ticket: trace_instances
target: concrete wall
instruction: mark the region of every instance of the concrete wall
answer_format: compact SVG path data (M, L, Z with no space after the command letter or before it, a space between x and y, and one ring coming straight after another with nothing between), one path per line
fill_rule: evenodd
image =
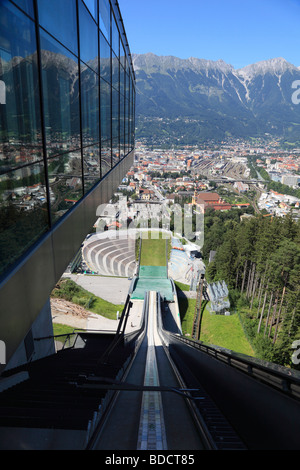
M22 341L18 348L7 364L5 370L8 370L28 362L28 360L37 360L48 355L55 353L55 345L53 339L49 339L40 341L36 339L43 337L53 336L53 327L50 302L49 298L27 334L27 341Z

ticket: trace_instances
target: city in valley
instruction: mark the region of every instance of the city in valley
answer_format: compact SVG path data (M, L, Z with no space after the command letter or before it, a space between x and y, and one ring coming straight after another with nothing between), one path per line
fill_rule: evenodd
M276 140L265 143L259 139L252 144L247 141L237 140L220 143L213 142L196 148L187 147L180 149L172 149L150 148L140 140L136 144L135 161L134 165L123 180L115 196L125 195L130 202L138 202L191 203L204 207L204 212L209 209L225 211L237 208L247 209L249 213L283 217L290 213L294 219L298 219L300 214L299 206L300 202L300 149L286 150L282 149ZM206 193L210 193L209 201L206 200Z

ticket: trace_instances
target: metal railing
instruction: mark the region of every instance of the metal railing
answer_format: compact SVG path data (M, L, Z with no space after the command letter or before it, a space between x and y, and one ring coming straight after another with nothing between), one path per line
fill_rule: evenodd
M260 381L289 395L300 400L300 372L289 368L241 354L224 348L213 345L209 345L202 342L187 338L185 336L172 333L162 328L163 333L169 340L178 343L183 343L194 349L206 354L215 359L224 363L229 366L239 370L256 380Z
M55 341L59 341L60 338L65 338L63 342L61 340L62 346L61 350L74 348L78 338L81 334L90 333L104 334L108 333L112 334L115 333L115 330L108 330L82 329L74 328L72 332L60 333L62 334L55 335L51 335L43 337L40 337L34 338L34 341L44 341L52 339ZM74 341L71 341L72 337L74 337Z
M139 329L133 332L125 334L125 329L130 307L130 295L128 297L123 310L124 317L122 321L124 321L123 329L121 331L121 325L118 335L116 339L104 354L101 359L101 361L106 360L108 357L120 343L120 339L124 340L124 345L132 345L132 349L126 360L114 380L115 384L123 380L135 358L145 335L147 316L147 311L149 303L149 293L146 291L143 307L141 325ZM111 407L113 402L119 392L107 386L107 391L104 398L102 399L98 409L94 412L93 419L89 421L86 432L84 449L88 449L92 447L93 441L96 437L101 421L107 413Z

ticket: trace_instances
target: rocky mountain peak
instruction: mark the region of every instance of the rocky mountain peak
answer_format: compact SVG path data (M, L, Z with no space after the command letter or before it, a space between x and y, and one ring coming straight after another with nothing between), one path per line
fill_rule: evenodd
M254 78L255 76L260 75L265 75L266 73L270 73L276 75L281 75L289 70L293 71L298 69L294 65L290 63L282 57L278 57L280 58L275 58L262 61L249 65L237 71L239 75L250 80Z

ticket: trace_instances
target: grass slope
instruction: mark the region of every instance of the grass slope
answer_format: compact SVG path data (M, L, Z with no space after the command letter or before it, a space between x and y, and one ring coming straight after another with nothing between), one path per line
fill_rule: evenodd
M237 313L230 316L217 315L213 315L207 310L207 306L204 307L202 318L200 336L200 341L204 342L204 343L223 347L227 349L254 357L254 352L246 338ZM181 320L183 335L192 336L194 318L196 302L196 299L189 299L179 294L178 298ZM181 290L177 287L177 291Z
M166 266L166 243L168 240L162 238L156 239L152 238L149 234L148 238L143 238L142 240L140 266Z
M184 335L192 336L195 308L196 304L196 300L194 299L186 299L188 298L182 296L178 296L178 301L180 313L181 323L183 335Z
M233 314L229 316L219 315L212 315L205 307L203 314L201 326L200 341L210 344L216 345L241 353L252 356L254 356L254 352L246 338L241 324L237 314Z

